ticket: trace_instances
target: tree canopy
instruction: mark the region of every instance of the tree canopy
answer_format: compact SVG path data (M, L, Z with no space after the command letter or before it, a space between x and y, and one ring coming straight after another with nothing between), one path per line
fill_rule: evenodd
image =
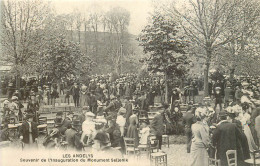
M185 49L188 44L184 36L180 32L180 27L177 22L167 15L163 15L159 12L155 12L152 16L150 24L145 27L142 31L142 33L139 38L140 44L143 48L144 53L149 54L145 61L148 65L148 70L154 72L162 72L168 75L182 76L188 71L187 66L189 63L188 57L185 53Z

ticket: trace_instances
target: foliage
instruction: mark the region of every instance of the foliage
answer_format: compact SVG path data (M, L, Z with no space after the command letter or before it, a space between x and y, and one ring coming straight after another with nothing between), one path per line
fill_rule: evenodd
M224 79L223 73L222 73L218 70L214 71L216 72L211 73L210 78L214 81L216 82L217 80L221 80L220 81Z
M1 60L6 61L13 64L16 77L17 76L23 74L23 69L28 60L34 55L38 54L38 50L44 45L42 38L44 39L45 31L40 30L42 26L44 26L45 21L50 13L52 13L48 3L41 0L21 1L15 1L7 0L5 1L1 1L1 38L2 52L4 56L1 57Z
M168 75L183 76L187 71L187 66L189 62L187 55L185 55L185 49L188 43L185 40L184 36L179 33L180 28L177 22L167 15L163 15L159 12L155 12L152 16L152 20L151 24L147 25L142 31L142 33L139 38L140 44L143 48L144 53L148 54L149 52L149 57L145 60L148 65L148 71L157 72L162 72Z
M223 47L229 44L233 45L232 43L242 39L244 34L253 34L255 23L255 21L248 21L253 19L258 15L252 14L246 15L253 11L253 14L255 11L259 13L259 10L248 10L248 4L252 1L236 0L232 1L228 0L199 0L195 1L191 0L186 5L184 10L179 7L175 6L175 3L173 1L172 5L164 6L165 12L172 14L173 17L177 17L181 20L181 24L183 29L185 33L189 38L193 46L200 49L195 50L191 49L192 52L205 59L205 69L206 73L204 76L204 85L205 83L204 95L207 96L208 94L208 74L211 63L214 58L218 55L222 56L222 52L218 52L219 48Z
M146 67L145 68L141 68L138 73L137 78L139 80L141 80L145 78L149 78L150 76L148 71Z
M88 75L91 70L91 65L92 67L93 63L90 58L82 53L78 45L72 42L67 41L64 36L57 36L59 37L54 37L50 38L50 39L47 46L41 51L40 56L41 66L36 66L41 69L43 75L48 75L52 78L58 80L59 80L64 77L68 76L72 74L76 76L81 76Z

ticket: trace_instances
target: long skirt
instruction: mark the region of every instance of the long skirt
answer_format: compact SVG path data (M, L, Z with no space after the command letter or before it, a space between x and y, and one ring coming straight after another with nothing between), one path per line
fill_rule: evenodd
M135 147L137 147L139 143L139 139L137 127L138 126L130 124L130 126L128 128L126 136L128 138L135 138Z
M36 149L37 147L37 143L35 142L33 142L32 133L29 133L29 143L24 143L24 150Z
M206 148L200 146L194 145L194 144L192 141L191 150L192 162L191 166L207 166L208 164L208 153L206 149Z
M246 135L248 143L249 149L250 151L254 151L258 149L257 145L256 145L254 140L253 137L253 136L250 129L248 125L246 125L248 124L244 125L244 134Z

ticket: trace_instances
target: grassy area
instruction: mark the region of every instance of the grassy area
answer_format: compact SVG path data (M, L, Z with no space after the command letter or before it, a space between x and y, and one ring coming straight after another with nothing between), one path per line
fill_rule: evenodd
M171 135L170 138L170 142L169 140L170 144L185 144L186 142L186 136L182 135Z

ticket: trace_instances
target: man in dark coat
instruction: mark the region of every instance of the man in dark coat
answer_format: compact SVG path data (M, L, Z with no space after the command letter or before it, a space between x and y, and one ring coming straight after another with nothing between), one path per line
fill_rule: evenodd
M190 107L187 111L185 115L183 117L183 124L185 127L185 134L187 138L185 139L187 139L186 144L187 142L187 153L190 153L191 145L192 136L192 132L191 128L192 124L196 122L196 118L194 117L194 113L192 107Z
M215 100L215 104L214 109L216 112L216 108L218 104L220 108L220 112L222 109L222 99L221 88L220 87L216 87Z
M95 114L96 114L98 105L97 102L97 97L94 93L96 92L92 91L90 94L89 99L89 105L90 111L94 113Z
M231 89L231 85L229 84L227 84L227 86L224 90L224 101L225 107L229 106L230 99L233 97L231 97L233 90Z
M130 126L129 125L129 118L133 113L132 107L132 103L129 101L129 97L126 97L126 101L125 105L126 113L125 117L126 119L126 127Z
M55 87L54 85L53 87L50 94L51 100L51 104L54 105L55 105L56 99L57 98L59 98L59 94L56 88Z
M211 98L212 95L212 90L213 86L212 81L209 81L208 86L208 93Z
M221 111L219 114L219 117L221 121L218 124L215 131L213 132L212 141L214 147L215 145L217 152L217 159L220 159L221 163L221 166L228 166L227 160L226 153L228 150L236 150L237 152L237 154L238 164L243 162L244 161L239 161L244 159L242 148L239 145L242 140L242 134L241 132L235 124L227 120L227 115L225 111Z
M164 119L162 115L163 111L159 111L161 112L157 114L152 121L150 127L151 125L151 133L154 134L159 141L159 149L161 149L162 143L162 136L164 132Z
M140 112L146 117L148 117L149 106L149 102L148 101L145 93L143 91L142 93L141 91L142 95L138 100L138 105L140 108Z
M75 84L71 87L70 92L71 90L71 95L73 96L73 100L74 100L75 107L79 107L79 101L80 93L80 89L78 85L76 84L78 83L73 83Z
M115 103L116 97L115 96L111 96L110 100L111 98L111 100L109 104L109 105L104 108L104 113L105 111L107 116L111 114L112 112L116 112L116 108Z
M59 131L63 136L65 132L71 125L71 121L67 119L64 119L63 117L63 113L61 112L57 112L56 117L57 118L53 121L55 122L55 127L58 128Z
M33 116L35 115L31 114L27 114L26 119L23 123L21 127L20 128L20 136L21 134L20 138L24 144L24 147L34 147L31 145L35 145L36 140L37 142L38 136L38 130L37 125L34 121L33 123Z
M82 145L81 147L79 141L80 143L80 137L77 137L77 136L79 132L78 133L78 129L80 126L79 121L73 121L72 126L69 126L67 130L65 132L65 136L67 144L68 142L68 147L69 149L74 150L76 149L80 150L82 149ZM77 146L78 144L79 146Z

